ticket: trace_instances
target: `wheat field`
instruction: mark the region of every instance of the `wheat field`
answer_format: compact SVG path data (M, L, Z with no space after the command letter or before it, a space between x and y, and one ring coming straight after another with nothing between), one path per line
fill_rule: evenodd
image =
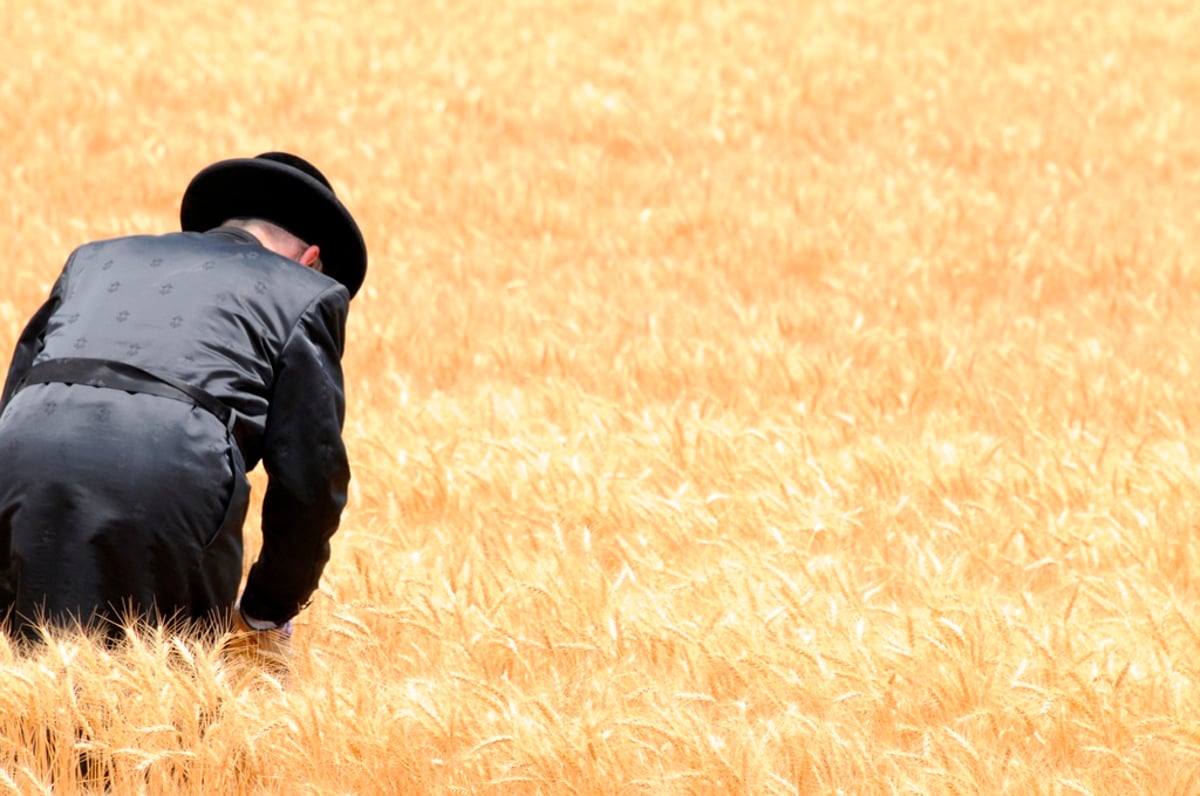
M1200 520L1197 376L1200 306L1200 7L1184 0L912 0L693 0L185 3L6 0L0 7L0 177L3 181L0 350L5 358L73 246L98 237L176 229L179 197L190 176L213 160L287 148L316 162L360 220L372 258L366 285L352 306L345 358L352 493L319 594L297 621L295 671L285 681L222 660L209 642L148 629L117 650L65 633L25 656L0 641L0 791L7 793L436 794L1200 794ZM248 564L257 547L258 502L247 525Z

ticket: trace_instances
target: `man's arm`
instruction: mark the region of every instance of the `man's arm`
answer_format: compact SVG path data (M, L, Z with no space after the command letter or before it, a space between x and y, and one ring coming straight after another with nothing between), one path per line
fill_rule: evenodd
M264 465L269 479L262 507L262 550L249 575L240 605L246 616L280 625L300 611L315 590L330 554L329 539L337 529L345 502L350 469L341 435L345 403L341 360L349 296L340 285L325 292L303 314L286 343L276 369L276 377L264 435Z
M44 336L51 316L62 302L65 290L66 276L66 267L54 284L48 297L28 322L17 342L11 361L3 391L0 395L0 414L6 408L16 390L19 383L31 367L34 360L44 347Z

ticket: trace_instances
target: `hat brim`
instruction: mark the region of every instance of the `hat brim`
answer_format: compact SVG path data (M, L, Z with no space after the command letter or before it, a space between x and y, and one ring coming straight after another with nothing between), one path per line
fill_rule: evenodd
M232 218L246 217L259 218L276 224L305 241L318 246L325 273L345 286L353 298L364 280L367 267L367 253L361 231L347 209L324 184L294 168L265 158L222 160L205 168L192 179L182 198L180 216L183 231L207 231Z

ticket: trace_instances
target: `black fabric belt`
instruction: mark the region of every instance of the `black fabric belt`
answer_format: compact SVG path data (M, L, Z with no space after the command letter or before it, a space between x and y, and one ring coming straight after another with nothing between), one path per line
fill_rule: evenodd
M193 404L213 414L232 432L233 412L229 407L207 391L172 377L147 371L139 367L118 361L84 358L60 358L46 361L33 366L19 383L17 389L33 384L46 383L79 384L154 395Z

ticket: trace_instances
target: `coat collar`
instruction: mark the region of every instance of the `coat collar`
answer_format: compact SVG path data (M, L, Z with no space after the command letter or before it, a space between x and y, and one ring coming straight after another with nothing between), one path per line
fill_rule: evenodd
M203 234L214 235L221 235L233 238L244 243L252 243L256 245L262 246L261 241L251 233L246 230L239 227L227 226L220 226L207 231Z

